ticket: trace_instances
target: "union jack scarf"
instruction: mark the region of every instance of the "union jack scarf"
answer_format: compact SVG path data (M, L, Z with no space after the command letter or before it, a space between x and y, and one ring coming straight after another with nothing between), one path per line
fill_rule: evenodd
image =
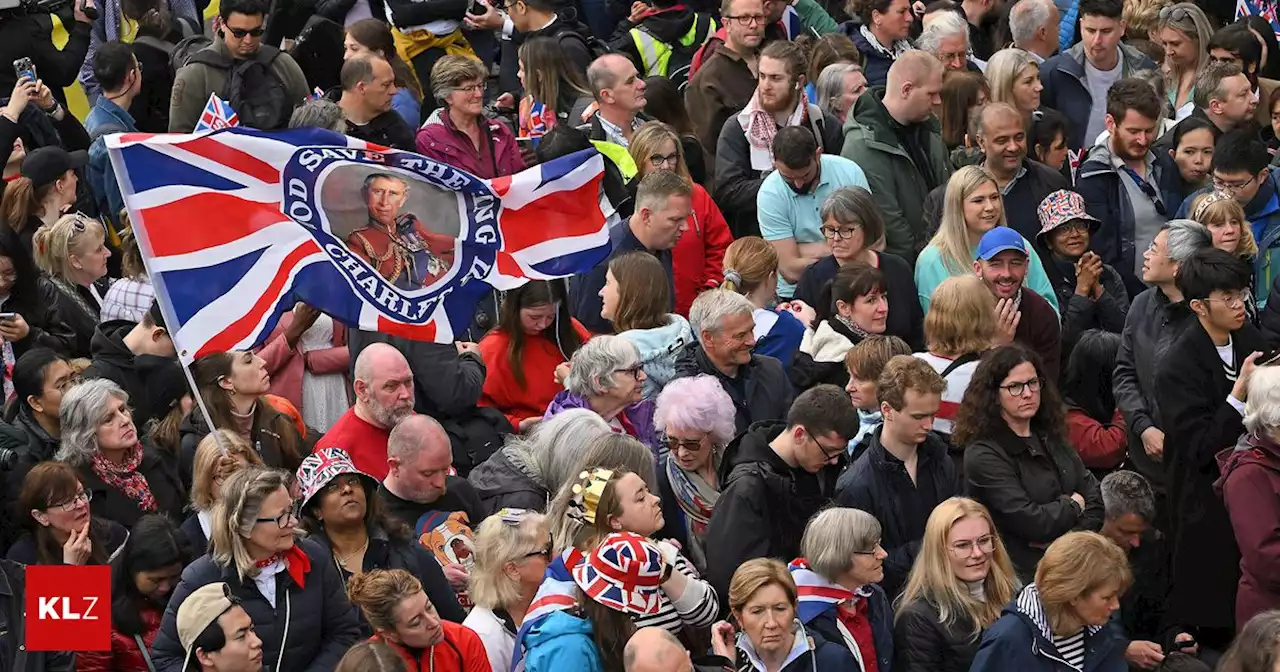
M797 558L787 565L797 587L798 603L797 615L801 622L807 624L817 617L847 602L850 607L855 607L859 599L865 599L872 594L870 589L864 586L857 591L851 591L828 580L810 569L807 560L803 558Z
M571 610L577 606L577 586L572 577L572 569L585 560L584 554L575 548L570 547L549 564L542 583L531 602L524 619L517 633L510 670L514 672L523 671L524 636L534 627L541 623L548 616L557 611Z

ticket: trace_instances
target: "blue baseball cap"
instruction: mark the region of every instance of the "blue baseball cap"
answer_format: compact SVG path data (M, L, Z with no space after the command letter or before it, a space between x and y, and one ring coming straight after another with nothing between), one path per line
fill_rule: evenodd
M999 253L1008 250L1015 250L1029 256L1025 242L1021 235L1015 230L1006 226L997 226L985 234L980 241L977 252L977 258L988 262Z

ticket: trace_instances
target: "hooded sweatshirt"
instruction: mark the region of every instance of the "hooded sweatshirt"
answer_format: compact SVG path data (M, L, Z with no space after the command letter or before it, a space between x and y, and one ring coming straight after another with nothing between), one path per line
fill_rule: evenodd
M90 345L92 362L83 375L87 379L104 378L116 383L128 394L135 424L140 430L152 419L164 414L169 408L170 399L152 399L156 390L148 384L151 374L166 365L172 366L175 359L153 355L136 355L124 344L123 339L136 324L122 319L101 324L92 337Z
M590 621L573 615L566 611L555 611L528 632L521 643L525 648L524 665L526 672L550 672L562 670L573 670L583 672L602 672L603 665L594 642L592 625Z
M633 329L618 334L634 344L640 352L640 361L646 376L643 394L644 398L655 400L665 385L675 377L675 364L678 354L689 344L695 342L689 323L685 318L677 314L667 314L667 322L664 326L648 329Z
M1214 489L1223 499L1229 514L1241 555L1241 577L1238 585L1235 609L1236 627L1241 627L1253 616L1263 611L1280 608L1280 505L1275 496L1280 490L1280 446L1271 437L1251 437L1247 445L1222 451L1216 456L1221 475L1214 485Z

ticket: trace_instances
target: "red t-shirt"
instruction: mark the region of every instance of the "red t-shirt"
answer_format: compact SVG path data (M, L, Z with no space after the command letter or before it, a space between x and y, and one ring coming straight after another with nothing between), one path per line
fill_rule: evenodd
M345 412L331 428L317 443L314 450L333 447L341 448L348 453L357 468L381 481L385 478L388 472L387 457L387 447L389 431L367 422L356 415L354 406Z
M837 606L837 615L840 622L849 631L857 645L862 658L864 672L877 672L878 664L873 633L869 619L869 602L867 598L856 598L856 607L852 608L845 605Z

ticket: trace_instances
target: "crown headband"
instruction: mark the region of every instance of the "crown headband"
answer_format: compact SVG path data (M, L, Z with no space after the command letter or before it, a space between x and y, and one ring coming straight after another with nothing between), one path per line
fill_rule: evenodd
M1215 203L1228 200L1232 198L1229 194L1215 190L1202 197L1196 206L1192 216L1193 220L1198 221L1203 218L1209 206Z
M573 494L572 503L580 516L586 523L594 525L599 501L605 487L614 475L614 470L596 468L591 470L581 472L579 476L579 483L574 485L572 490Z

